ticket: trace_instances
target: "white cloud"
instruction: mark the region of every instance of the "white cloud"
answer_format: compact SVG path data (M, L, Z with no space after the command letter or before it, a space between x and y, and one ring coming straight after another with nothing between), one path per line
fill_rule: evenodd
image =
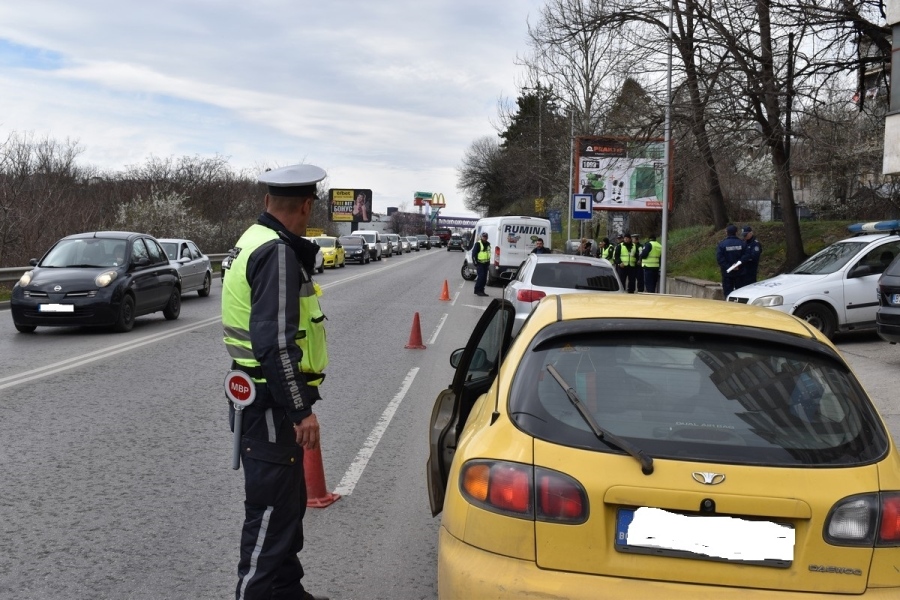
M456 186L456 170L469 143L491 133L499 97L514 97L521 74L514 60L526 52L526 19L536 22L541 0L393 0L388 2L285 0L264 0L250 3L227 0L190 0L137 3L106 0L45 0L38 5L5 2L0 11L0 133L29 132L59 140L76 139L85 150L81 161L114 171L152 156L223 155L235 169L308 162L327 168L332 186L373 188L376 211L391 206L411 206L414 191L444 192L448 214L467 214Z

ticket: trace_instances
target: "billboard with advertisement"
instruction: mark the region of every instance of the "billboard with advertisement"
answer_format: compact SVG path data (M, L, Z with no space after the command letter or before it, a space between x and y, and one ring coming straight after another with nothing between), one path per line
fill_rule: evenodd
M640 210L647 211L661 211L663 200L664 158L664 141L656 139L643 140L598 136L583 136L576 138L576 151L574 171L575 194L591 194L593 211Z
M331 221L340 222L367 223L372 221L372 189L329 189L329 212Z

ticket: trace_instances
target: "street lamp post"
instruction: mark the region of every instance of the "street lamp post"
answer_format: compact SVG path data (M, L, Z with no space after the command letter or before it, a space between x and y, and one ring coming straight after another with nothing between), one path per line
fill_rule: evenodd
M668 216L670 197L670 166L671 156L670 152L671 138L672 75L673 45L673 0L669 0L668 31L667 95L665 116L664 153L664 175L661 240L662 252L660 259L660 270L659 293L666 293L667 240Z

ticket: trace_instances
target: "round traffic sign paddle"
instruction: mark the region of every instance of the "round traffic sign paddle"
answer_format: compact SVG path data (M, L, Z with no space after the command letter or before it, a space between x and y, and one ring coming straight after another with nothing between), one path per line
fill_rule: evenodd
M226 395L235 408L234 421L233 457L232 468L236 470L240 467L240 449L242 422L242 410L254 402L256 394L256 388L254 383L247 374L241 371L233 370L226 374L225 381L225 389Z

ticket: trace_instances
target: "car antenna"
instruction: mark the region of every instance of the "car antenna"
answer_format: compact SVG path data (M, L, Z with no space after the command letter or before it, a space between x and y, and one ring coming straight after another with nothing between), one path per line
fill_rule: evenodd
M496 368L497 372L495 380L495 405L491 416L490 425L491 426L496 422L500 415L499 410L499 398L500 394L499 377L499 372L503 359L503 333L506 329L506 325L505 321L508 317L508 312L501 306L504 321L502 329L500 327L497 334L500 338L498 357Z

